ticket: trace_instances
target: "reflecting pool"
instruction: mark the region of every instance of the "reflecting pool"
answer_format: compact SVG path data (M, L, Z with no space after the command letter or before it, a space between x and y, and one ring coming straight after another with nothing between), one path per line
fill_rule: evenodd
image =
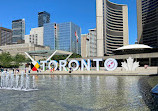
M93 76L71 75L62 75L64 76L58 75L39 75L41 76L35 75L35 80L38 90L36 91L31 91L27 92L23 91L8 90L2 89L0 91L0 111L110 111L147 111L154 110L158 109L158 96L150 93L151 88L157 84L158 84L158 76L149 77L131 76Z

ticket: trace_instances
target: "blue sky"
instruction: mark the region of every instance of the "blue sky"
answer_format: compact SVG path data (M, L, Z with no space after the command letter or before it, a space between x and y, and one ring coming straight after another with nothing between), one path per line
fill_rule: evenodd
M29 34L30 29L38 26L38 12L42 11L46 11L50 13L51 15L51 22L61 23L64 22L69 22L71 21L80 26L83 34L88 33L88 29L91 29L96 27L96 17L95 0L14 0L3 0L1 1L0 10L1 10L0 17L0 26L2 26L11 29L12 25L11 24L12 20L20 19L25 18L26 24L26 34ZM126 4L128 5L129 19L129 43L133 45L136 40L137 36L137 25L136 6L136 0L110 0L110 1L115 3Z

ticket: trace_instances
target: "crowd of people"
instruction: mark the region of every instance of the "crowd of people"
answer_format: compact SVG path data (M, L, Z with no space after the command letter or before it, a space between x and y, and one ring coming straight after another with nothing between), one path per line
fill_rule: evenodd
M11 68L13 69L7 68L2 68L1 66L0 72L5 72L3 71L8 72L10 72L11 69L13 74L18 74L20 72L19 68Z
M0 72L5 72L3 71L8 72L12 72L14 74L19 74L20 73L20 69L18 68L5 68L1 67L0 70ZM27 73L31 73L31 69L28 69L28 71L25 67L24 72ZM51 68L50 71L50 73L53 73L55 70L55 68ZM73 70L73 69L72 67L68 69L68 70L70 74ZM41 69L37 69L37 73L40 73L41 71ZM58 68L57 70L59 70Z

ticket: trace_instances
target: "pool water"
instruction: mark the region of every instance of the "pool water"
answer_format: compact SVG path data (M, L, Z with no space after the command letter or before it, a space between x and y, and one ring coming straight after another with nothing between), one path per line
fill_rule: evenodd
M31 91L27 92L23 91L8 90L0 89L0 111L118 111L148 111L153 110L153 111L158 109L158 95L152 95L150 91L154 85L158 84L158 76L151 77L129 76L99 76L67 75L35 75L35 79L38 90L36 91Z

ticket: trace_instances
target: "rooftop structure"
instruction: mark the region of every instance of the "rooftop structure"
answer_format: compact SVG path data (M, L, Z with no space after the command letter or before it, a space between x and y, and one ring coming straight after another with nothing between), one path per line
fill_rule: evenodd
M157 49L154 48L147 45L141 44L134 44L130 45L127 45L119 48L113 51L113 52L115 55L119 55L134 54L149 53L157 52Z
M151 49L153 48L147 45L141 44L131 44L133 45L128 45L121 47L115 50L122 50L135 49Z
M59 50L38 50L36 51L27 51L28 54L32 56L37 56L46 57L51 56L54 52L54 55L69 55L73 53L71 52Z

